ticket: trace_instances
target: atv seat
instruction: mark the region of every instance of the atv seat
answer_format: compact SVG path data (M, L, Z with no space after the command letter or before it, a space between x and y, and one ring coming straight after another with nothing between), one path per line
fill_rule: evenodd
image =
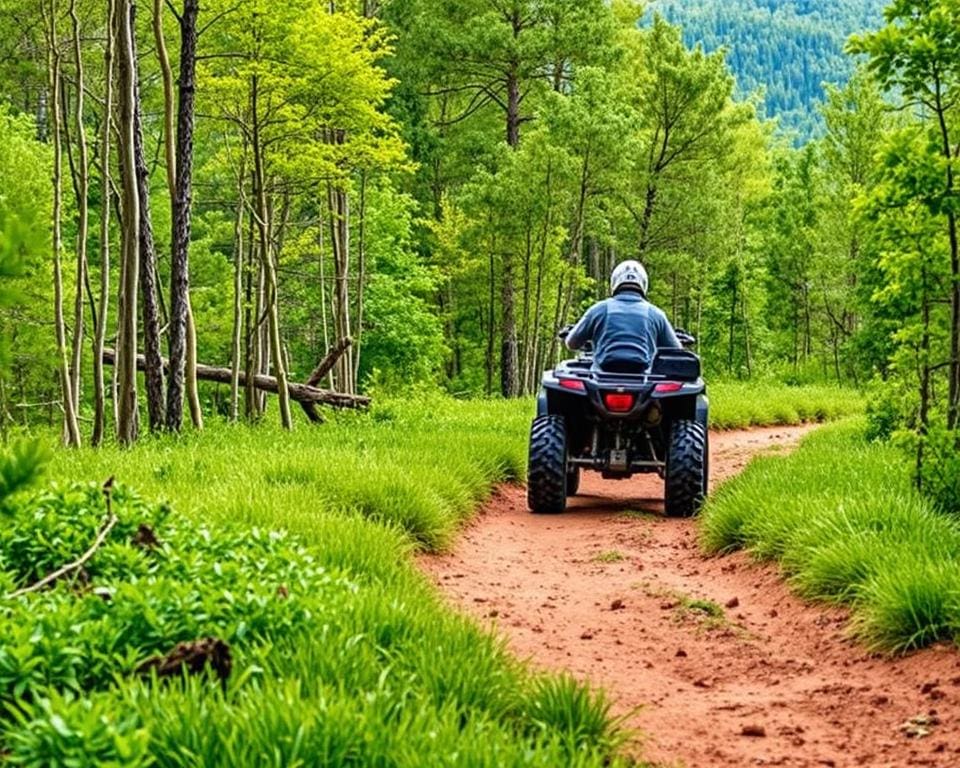
M647 373L648 369L647 363L643 361L631 360L624 359L620 360L607 360L601 368L603 373L612 373L641 375Z

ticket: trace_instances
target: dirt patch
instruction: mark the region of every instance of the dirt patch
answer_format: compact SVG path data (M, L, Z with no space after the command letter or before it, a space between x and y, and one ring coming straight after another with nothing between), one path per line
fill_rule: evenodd
M792 596L773 567L757 565L744 555L706 559L697 547L695 522L662 519L661 482L649 477L616 483L588 473L570 512L556 518L528 514L523 488L507 488L498 493L462 536L453 554L420 558L422 566L456 605L499 628L517 654L544 668L567 670L608 690L621 712L633 712L629 722L643 735L637 750L644 758L666 766L960 766L960 652L944 645L896 661L871 655L845 637L846 613L807 604ZM756 453L793 446L807 428L777 428L712 434L712 471L716 482L739 472Z

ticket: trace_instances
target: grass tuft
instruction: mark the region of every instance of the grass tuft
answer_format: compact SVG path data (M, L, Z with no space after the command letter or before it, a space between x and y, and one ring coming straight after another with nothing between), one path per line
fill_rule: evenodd
M827 385L809 385L789 387L773 382L715 382L707 384L711 403L711 427L722 430L760 426L775 426L825 422L863 413L863 398L856 390Z
M853 613L850 631L872 649L896 653L912 650L937 641L960 638L960 524L954 519L935 513L912 487L901 454L895 447L867 442L859 419L817 430L792 455L755 459L744 474L723 486L708 503L701 520L701 543L708 552L721 553L745 547L760 558L778 560L794 588L807 598L851 605Z

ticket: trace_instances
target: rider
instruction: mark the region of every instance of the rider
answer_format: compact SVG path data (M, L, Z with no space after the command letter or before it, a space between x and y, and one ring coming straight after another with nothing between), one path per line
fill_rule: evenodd
M681 348L681 344L665 313L647 300L649 280L646 270L638 261L629 260L621 263L613 271L611 278L611 297L592 306L567 335L566 344L570 350L579 350L588 342L593 341L595 367L608 372L644 372L649 368L658 348Z

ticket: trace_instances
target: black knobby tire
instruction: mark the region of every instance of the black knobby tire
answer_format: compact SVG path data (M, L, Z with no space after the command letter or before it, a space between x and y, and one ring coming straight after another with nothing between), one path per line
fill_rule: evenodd
M528 469L528 506L532 512L540 514L558 514L563 512L566 506L567 472L566 425L562 416L541 416L532 421Z
M581 468L577 466L568 467L566 483L566 493L567 497L572 497L577 495L579 489L581 477Z
M709 463L710 447L709 430L704 426L704 455L703 483L702 483L704 499L706 499L709 494Z
M702 505L705 497L704 489L706 466L706 433L702 425L692 420L678 420L673 424L668 452L665 483L666 489L665 512L668 517L690 517L696 514Z

